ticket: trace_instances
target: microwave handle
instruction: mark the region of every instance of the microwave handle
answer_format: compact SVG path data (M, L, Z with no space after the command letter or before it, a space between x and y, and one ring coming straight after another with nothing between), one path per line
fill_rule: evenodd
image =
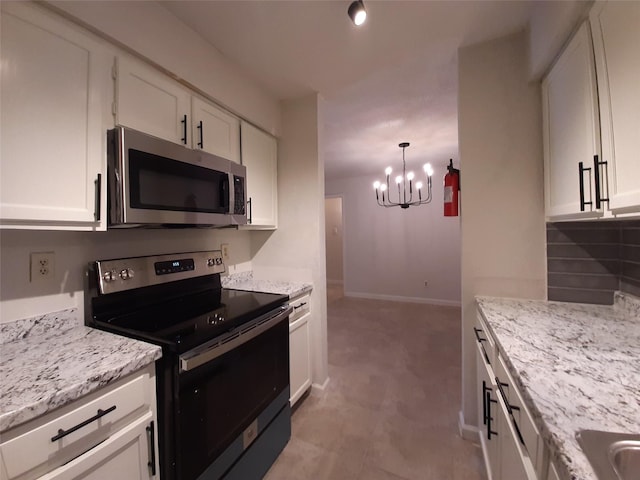
M230 190L232 184L231 179L231 174L226 174L222 182L220 187L221 191L220 192L220 196L221 204L227 213L231 212L230 207L230 202L232 202L232 193Z

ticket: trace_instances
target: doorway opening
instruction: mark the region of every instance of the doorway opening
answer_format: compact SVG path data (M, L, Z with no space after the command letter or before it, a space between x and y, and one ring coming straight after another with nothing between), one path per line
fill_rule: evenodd
M344 297L344 249L343 200L342 196L325 197L325 226L326 260L327 296L328 303Z

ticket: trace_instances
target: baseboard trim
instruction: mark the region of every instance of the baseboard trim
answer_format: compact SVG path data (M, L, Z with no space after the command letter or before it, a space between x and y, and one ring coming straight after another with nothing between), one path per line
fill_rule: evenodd
M479 438L480 432L478 428L472 425L465 424L464 415L462 411L459 411L459 416L458 425L460 436L464 439L475 443L479 443Z
M327 387L330 381L329 377L328 376L322 384L312 383L311 388L314 393L320 393L324 391Z
M351 297L369 299L382 300L411 303L417 303L444 306L451 306L460 307L462 302L457 301L438 299L418 297L410 297L378 294L374 294L359 292L346 292L343 294L347 297Z

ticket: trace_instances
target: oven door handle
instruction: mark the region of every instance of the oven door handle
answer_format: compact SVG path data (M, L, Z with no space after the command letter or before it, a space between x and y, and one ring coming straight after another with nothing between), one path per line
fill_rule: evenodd
M204 345L196 348L180 356L180 372L185 372L196 368L217 358L226 353L251 340L273 327L288 317L293 310L291 306L287 305L278 309L277 313L271 315L267 314L264 319L255 322L250 329L240 327L237 334L228 341L226 336L223 340L215 340Z

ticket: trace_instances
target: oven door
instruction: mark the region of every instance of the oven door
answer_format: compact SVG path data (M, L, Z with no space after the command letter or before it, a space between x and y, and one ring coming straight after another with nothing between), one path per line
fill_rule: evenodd
M193 150L123 127L119 127L108 132L109 186L109 211L110 225L226 225L231 223L231 214L235 203L234 184L230 161L207 153Z
M176 431L176 464L177 478L184 480L194 480L207 470L201 478L219 478L229 469L283 408L288 407L289 374L288 317L291 309L283 307L273 314L265 316L258 321L245 324L234 333L181 356L178 386L178 406ZM265 417L265 412L273 412Z

